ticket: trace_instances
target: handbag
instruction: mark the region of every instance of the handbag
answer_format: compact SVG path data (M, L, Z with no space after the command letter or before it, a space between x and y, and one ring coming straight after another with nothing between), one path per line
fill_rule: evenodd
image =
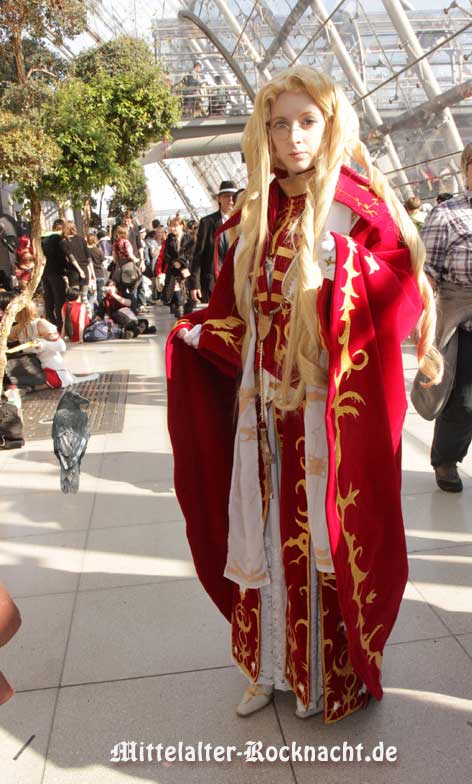
M7 361L6 374L20 387L26 386L28 387L43 386L46 382L46 378L45 373L41 366L39 358L34 354L25 354L12 355Z
M22 447L25 443L23 435L23 424L17 408L14 404L2 399L0 402L0 449L8 450Z
M21 625L21 616L17 606L4 586L0 583L0 647L6 645L17 632ZM0 705L4 704L12 697L14 692L4 675L0 671Z
M138 265L133 261L128 261L120 264L120 281L124 286L128 287L132 287L139 281L141 277L141 273L138 268Z

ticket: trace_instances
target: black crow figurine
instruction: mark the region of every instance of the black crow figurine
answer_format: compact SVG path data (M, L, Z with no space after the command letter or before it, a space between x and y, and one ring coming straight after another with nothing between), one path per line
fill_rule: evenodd
M52 427L52 435L55 454L61 465L61 489L63 493L77 493L79 486L81 461L85 453L90 435L87 414L81 410L81 405L88 405L89 401L75 391L67 390L60 399L54 417Z

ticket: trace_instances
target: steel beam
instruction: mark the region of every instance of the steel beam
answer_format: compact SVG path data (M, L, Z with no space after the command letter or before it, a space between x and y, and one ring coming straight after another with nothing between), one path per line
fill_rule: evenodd
M313 0L313 9L318 16L325 25L324 29L331 42L335 54L349 82L358 94L362 95L365 90L365 85L333 22L328 19L329 15L321 0ZM374 129L382 124L382 119L375 105L371 99L367 98L363 102L369 123ZM386 133L384 140L387 155L392 169L401 169L402 164L390 136ZM412 194L412 190L408 183L408 179L405 173L400 171L398 176L400 181L400 186L403 190L405 197Z
M403 113L390 121L382 123L375 131L381 135L387 134L393 131L411 129L419 127L425 127L431 117L443 111L444 109L455 105L463 100L472 96L472 79L469 79L464 82L452 88L417 106L413 109Z
M424 56L424 51L412 26L399 0L383 0L383 4L395 28L407 54L410 63ZM415 66L416 72L426 94L430 100L440 95L441 89L430 64L426 58ZM449 108L445 108L442 113L445 120L444 133L450 148L454 151L463 147L463 140L458 130L451 112ZM454 161L451 161L452 171L462 185L463 179Z
M218 50L224 58L249 97L253 101L255 97L255 92L252 86L246 78L243 72L235 60L217 37L211 30L199 17L187 10L180 10L178 13L178 18L190 21L197 26Z
M258 63L258 70L263 71L271 63L275 55L288 39L290 34L310 4L312 0L299 0L292 9L274 40L273 40L260 63Z

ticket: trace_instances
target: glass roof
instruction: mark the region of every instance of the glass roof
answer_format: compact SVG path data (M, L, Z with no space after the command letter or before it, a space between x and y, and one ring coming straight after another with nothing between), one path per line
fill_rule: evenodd
M252 106L251 98L257 88L279 70L295 62L321 68L342 84L358 112L363 136L376 162L403 196L413 191L426 200L442 190L456 191L460 184L458 156L464 144L472 140L470 98L472 94L472 16L470 0L449 3L433 0L234 0L100 0L89 27L100 38L107 39L124 31L144 37L153 46L156 58L163 64L175 89L184 96L182 139L174 150L185 153L185 164L177 176L184 190L192 185L214 194L219 180L232 178L244 185L244 169L238 149L237 137ZM204 90L186 88L185 82L196 60L200 63ZM189 200L201 200L196 212L213 205L195 192ZM158 162L160 173L177 165L171 159ZM202 154L211 149L228 149L213 155ZM210 129L201 144L202 124ZM224 90L225 106L216 98ZM192 174L185 183L184 169Z

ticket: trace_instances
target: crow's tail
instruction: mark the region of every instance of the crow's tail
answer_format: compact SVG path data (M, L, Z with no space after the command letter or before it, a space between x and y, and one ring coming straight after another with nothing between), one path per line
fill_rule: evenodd
M77 493L79 489L80 473L80 468L77 464L76 466L66 470L61 466L61 488L62 492L66 494L73 493Z

